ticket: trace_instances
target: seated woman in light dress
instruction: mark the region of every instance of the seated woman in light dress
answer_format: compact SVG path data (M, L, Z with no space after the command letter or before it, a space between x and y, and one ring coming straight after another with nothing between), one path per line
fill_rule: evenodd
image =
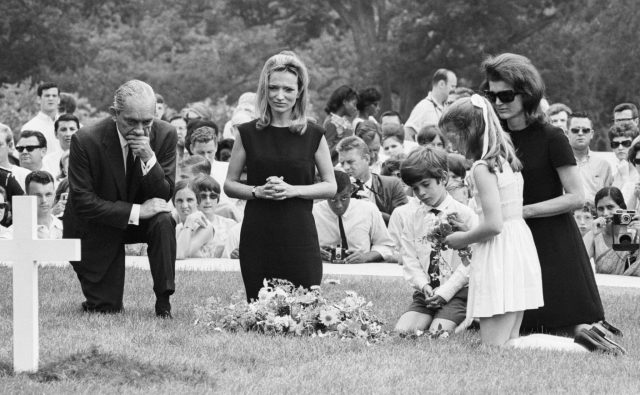
M215 212L219 202L220 192L220 186L212 176L202 175L188 182L179 182L176 186L174 201L179 217L184 218L183 222L177 225L176 229L177 245L177 259L198 258L229 258L230 251L226 251L225 246L229 231L237 222L216 214ZM194 199L197 204L197 211L192 208L186 209L184 207L192 207Z

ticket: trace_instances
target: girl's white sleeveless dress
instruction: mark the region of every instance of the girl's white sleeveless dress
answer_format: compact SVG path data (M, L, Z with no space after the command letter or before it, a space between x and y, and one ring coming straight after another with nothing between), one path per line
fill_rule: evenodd
M503 221L503 228L500 234L487 241L472 245L472 253L467 316L477 318L484 318L505 313L534 309L544 305L540 264L532 235L522 216L523 198L523 178L519 172L513 172L508 163L504 162L502 172L496 169ZM475 209L482 223L483 217L481 205L475 185L471 182L475 202ZM488 166L484 160L474 162L470 172L472 175L477 165Z

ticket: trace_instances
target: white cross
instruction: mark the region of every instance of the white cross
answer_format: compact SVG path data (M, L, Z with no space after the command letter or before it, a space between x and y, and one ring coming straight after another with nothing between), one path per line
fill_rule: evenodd
M1 260L13 262L13 338L14 372L37 372L39 359L38 302L38 279L37 261L56 261L79 260L81 256L80 241L76 239L54 240L37 240L37 213L36 208L37 198L30 196L14 196L13 201L14 227L12 240L0 240Z

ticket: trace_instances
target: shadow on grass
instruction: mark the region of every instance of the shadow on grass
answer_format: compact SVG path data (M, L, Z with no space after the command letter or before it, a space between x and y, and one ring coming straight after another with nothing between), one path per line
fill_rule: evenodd
M70 380L98 380L117 386L123 385L141 387L164 381L175 382L181 382L191 385L205 384L214 385L214 380L205 372L201 370L184 366L166 365L137 361L126 356L105 352L94 346L88 350L74 354L62 360L45 365L38 372L26 374L30 379L42 383ZM12 365L0 361L0 377L13 376L13 371Z

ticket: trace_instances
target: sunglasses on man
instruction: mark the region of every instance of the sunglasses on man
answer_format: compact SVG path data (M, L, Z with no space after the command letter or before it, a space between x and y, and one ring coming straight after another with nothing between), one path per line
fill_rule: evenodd
M5 209L9 208L8 207L8 203L4 202L0 203L0 210Z
M581 132L584 134L588 134L592 132L593 129L584 127L575 127L570 129L570 132L574 134L578 134Z
M625 140L620 142L614 141L613 140L610 144L611 148L613 148L613 149L617 148L621 145L626 148L628 148L631 146L632 140Z
M16 146L15 149L19 152L21 153L25 151L25 150L28 152L32 152L36 149L42 148L42 146L40 145L34 145L32 146Z
M522 94L525 92L510 90L505 90L497 92L490 91L485 89L484 96L491 102L496 104L496 99L500 99L501 103L512 103L515 99L516 95Z

